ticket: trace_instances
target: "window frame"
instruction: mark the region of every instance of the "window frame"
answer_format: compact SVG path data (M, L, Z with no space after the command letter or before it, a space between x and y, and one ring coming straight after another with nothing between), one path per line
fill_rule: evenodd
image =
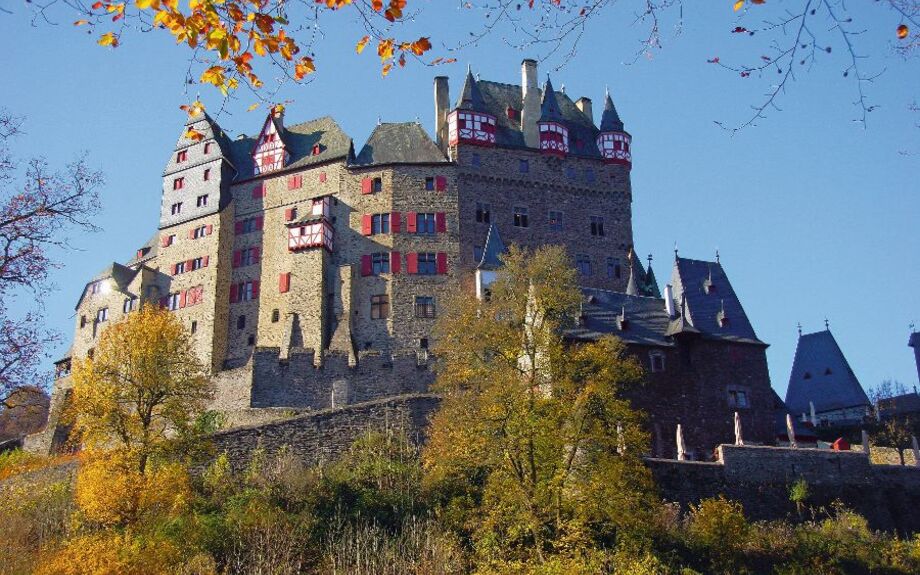
M375 320L384 319L384 320L389 318L390 304L389 294L375 294L371 296L370 305L370 319Z
M434 296L420 296L416 295L414 298L414 309L416 318L432 319L436 318L436 308Z
M513 206L512 210L513 214L513 227L525 229L529 227L529 221L528 208L521 206Z

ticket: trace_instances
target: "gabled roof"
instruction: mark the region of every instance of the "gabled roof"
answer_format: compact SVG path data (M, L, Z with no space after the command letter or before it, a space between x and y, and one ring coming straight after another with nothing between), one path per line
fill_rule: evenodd
M290 160L284 169L310 166L348 157L351 140L331 117L325 116L313 120L285 127L283 139ZM236 180L250 179L255 175L251 152L256 142L255 138L243 135L230 143L230 158L237 171ZM319 154L313 155L313 147L319 144Z
M433 163L448 163L447 159L438 147L419 124L415 122L406 123L384 123L377 126L355 160L355 165L394 164Z
M732 340L741 342L763 344L757 337L731 284L720 263L676 257L670 283L673 287L675 301L685 300L687 320L693 327L706 336ZM724 311L726 322L720 326L719 314Z
M88 289L93 283L104 280L111 280L115 283L114 287L120 291L124 291L129 283L133 280L138 271L116 262L113 262L108 266L94 276L85 286L74 308L78 309L80 304L85 297Z
M816 412L821 412L869 405L869 400L833 336L828 330L799 336L786 396L786 404L793 413L810 413L809 402L813 402Z
M506 253L507 249L500 236L497 228L494 224L490 224L486 236L481 258L475 269L490 270L496 270L502 265L500 256Z
M882 416L896 416L920 413L920 395L915 391L910 393L907 393L884 399L879 399L878 406Z
M521 86L481 80L476 81L482 95L486 113L496 117L496 145L504 147L526 148L519 117L523 107ZM561 118L560 122L569 129L570 155L600 157L596 142L598 131L592 120L583 113L566 94L556 93L555 98ZM514 119L507 117L509 107L519 112Z
M541 109L541 115L539 121L544 122L563 122L563 117L560 111L555 92L551 83L551 80L547 77L542 96Z
M486 112L485 103L479 88L477 80L473 76L471 70L468 71L460 97L457 102L456 108L466 110L480 112Z
M624 129L624 124L620 118L608 91L606 94L604 110L602 115L600 127L600 132L623 131Z
M665 307L664 301L660 299L634 296L623 293L593 288L582 288L583 300L581 326L566 331L566 337L579 340L595 340L606 335L614 335L628 343L657 346L673 346L673 342L666 334L669 322ZM625 319L625 323L620 320Z
M687 308L686 298L681 298L681 303L680 308L677 313L676 317L670 319L668 327L665 334L669 336L688 335L700 335L701 333L692 323L689 316Z
M658 283L652 268L650 258L648 267L645 276L645 281L643 287L644 294L650 297L662 298Z

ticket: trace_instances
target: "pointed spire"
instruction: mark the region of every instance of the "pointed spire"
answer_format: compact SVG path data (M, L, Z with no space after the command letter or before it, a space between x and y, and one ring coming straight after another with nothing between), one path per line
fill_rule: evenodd
M605 103L600 126L600 131L603 132L624 131L624 125L618 114L608 90L605 96Z
M490 224L485 240L481 259L477 264L477 269L491 270L495 270L501 267L502 263L500 258L507 250L505 245L500 237L499 233L494 224Z
M628 254L629 266L629 276L627 284L626 293L627 295L636 296L640 295L638 287L639 278L637 280L636 259L633 251L631 248Z
M549 76L547 74L547 79L543 91L543 99L541 105L541 114L539 122L561 122L563 119L559 109L558 101Z
M797 329L799 338L801 338L802 334L802 325L799 321L797 324Z
M653 258L652 254L648 254L648 266L646 272L644 286L645 295L656 298L661 298L661 293L659 289L658 283L652 268L652 262Z
M485 105L477 81L474 77L469 67L467 74L458 104L457 108L465 110L481 112L485 112Z

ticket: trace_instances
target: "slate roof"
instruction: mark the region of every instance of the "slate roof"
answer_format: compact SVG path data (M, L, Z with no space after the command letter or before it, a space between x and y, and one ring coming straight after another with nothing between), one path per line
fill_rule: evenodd
M158 251L160 232L155 232L138 250L142 250L144 254L140 257L137 256L137 249L135 255L127 261L124 265L130 267L135 266L156 256Z
M541 114L539 122L563 122L564 119L561 114L555 92L549 78L547 78L543 89L541 105Z
M500 256L505 253L507 249L501 238L497 228L494 224L490 224L486 236L481 258L476 267L477 269L490 270L496 270L502 266Z
M879 406L882 416L896 416L920 413L920 395L917 391L879 400Z
M645 279L643 287L645 294L650 297L661 298L661 293L659 289L658 283L651 265L651 260L649 260L649 264L645 275Z
M685 299L687 310L687 319L690 324L706 336L732 340L741 342L763 344L757 337L720 263L682 258L677 258L672 273L670 283L673 287L674 298L677 303ZM724 325L720 325L719 318L723 310L728 322ZM709 285L708 294L705 288Z
M355 160L356 165L424 163L445 163L449 161L420 125L414 121L406 123L384 123L377 126Z
M674 346L673 340L665 335L670 321L665 309L665 304L663 299L634 296L623 293L593 288L582 288L584 299L582 306L582 318L581 325L566 332L566 338L582 340L595 340L606 335L614 335L628 343L657 346ZM622 323L621 318L627 320Z
M290 126L284 126L280 136L290 157L285 169L303 167L348 157L351 146L351 140L331 117L327 116ZM255 137L243 136L231 141L229 159L237 171L236 180L243 180L255 176L252 154L256 141ZM312 151L315 144L320 146L320 153L313 156Z
M869 399L849 365L839 346L829 330L799 336L786 396L786 404L793 413L810 413L809 401L813 402L817 413L847 408L870 405Z
M615 131L624 131L624 125L621 120L608 91L605 97L605 104L600 126L600 131L604 132Z
M482 95L486 112L496 117L496 142L497 146L526 148L519 119L509 119L506 110L510 107L520 112L523 108L521 86L481 80L476 83ZM568 128L570 141L570 155L593 157L600 157L596 142L598 131L591 118L587 117L565 93L555 93L556 101L561 118L560 122Z
M480 112L486 112L485 104L480 90L479 89L477 80L473 76L471 70L468 71L460 97L457 102L456 108L466 110Z

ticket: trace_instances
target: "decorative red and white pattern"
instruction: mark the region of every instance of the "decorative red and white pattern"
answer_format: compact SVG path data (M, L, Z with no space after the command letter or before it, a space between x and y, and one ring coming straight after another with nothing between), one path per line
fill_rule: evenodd
M624 132L604 132L599 135L597 139L597 146L605 160L610 163L615 163L631 165L631 136Z
M307 223L300 226L289 228L289 251L295 251L317 247L324 247L331 252L333 251L333 229L331 225L328 221L323 220L317 222Z
M460 142L484 145L495 145L496 120L494 116L486 114L456 110L448 116L448 128L449 144L454 145Z

